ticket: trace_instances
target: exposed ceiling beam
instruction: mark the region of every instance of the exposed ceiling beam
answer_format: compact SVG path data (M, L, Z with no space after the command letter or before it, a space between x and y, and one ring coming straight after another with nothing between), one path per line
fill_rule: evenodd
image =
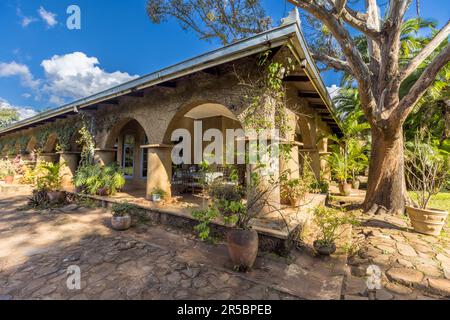
M309 92L299 91L298 94L299 97L304 98L319 98L319 99L321 98L319 94L316 92Z
M289 75L283 79L283 81L288 82L310 82L310 80L307 76L301 75Z
M161 83L156 86L162 87L169 88L176 88L176 82L172 81L167 81L162 83Z

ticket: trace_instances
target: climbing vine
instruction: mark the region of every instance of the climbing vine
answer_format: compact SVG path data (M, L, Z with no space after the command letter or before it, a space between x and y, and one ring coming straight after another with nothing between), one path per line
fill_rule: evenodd
M245 76L240 72L235 71L239 83L245 91L244 98L248 102L248 107L243 114L241 120L245 127L254 129L258 132L265 130L275 129L279 129L281 137L285 136L289 129L288 125L286 101L286 90L283 79L295 69L295 64L291 58L286 57L284 61L274 61L272 51L269 50L259 55L257 65L256 78L253 73Z
M75 132L79 129L78 128L75 123L68 123L61 125L56 129L56 133L58 142L57 147L57 151L70 151L71 146L70 141Z
M31 138L28 136L22 136L18 138L18 142L20 147L20 151L21 153L25 153L27 151L27 147L29 142Z

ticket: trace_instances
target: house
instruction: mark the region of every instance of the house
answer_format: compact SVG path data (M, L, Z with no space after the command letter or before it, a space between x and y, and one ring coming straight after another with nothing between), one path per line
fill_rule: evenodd
M14 156L18 153L23 153L25 157L39 148L38 160L65 162L67 168L65 178L65 185L70 187L70 179L76 171L80 157L80 149L76 142L79 138L78 125L83 122L87 124L95 142L95 161L103 165L116 161L123 167L127 180L126 188L144 191L148 199L155 188L161 188L170 196L172 192L176 166L172 162L173 143L172 136L174 130L183 128L194 134L196 122L202 121L202 136L207 129L215 128L224 133L228 129L238 129L246 126L242 121L243 116L249 109L249 86L241 82L258 83L261 55L266 53L275 61L293 61L294 68L282 80L286 90L285 96L287 127L283 143L291 146L291 160L280 160L280 168L290 168L293 176L298 176L304 164L302 155L306 155L316 176L320 177L325 167L321 154L327 153L327 135L340 132L332 102L309 51L302 33L299 14L295 11L283 21L281 26L112 88L50 111L44 112L0 130L0 151L4 155ZM261 106L258 117L275 124L277 115ZM275 202L282 202L278 188L272 196ZM270 95L265 101L270 106L271 100Z

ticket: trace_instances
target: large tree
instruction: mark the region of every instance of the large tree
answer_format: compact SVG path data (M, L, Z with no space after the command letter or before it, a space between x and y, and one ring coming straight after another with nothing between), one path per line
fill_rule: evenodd
M10 108L5 108L0 106L0 128L3 128L9 125L15 121L19 120L19 115L17 111L17 110Z
M406 94L400 99L400 90L401 86L450 34L450 21L435 35L433 39L404 66L400 64L401 33L405 15L412 0L390 0L384 16L380 16L380 11L376 0L365 0L366 12L361 12L351 9L346 0L304 0L300 1L288 0L293 4L306 11L324 24L338 45L340 56L316 55L316 59L338 70L352 74L357 83L362 108L371 127L372 144L367 195L365 201L365 208L374 212L379 209L394 213L403 212L406 197L404 169L404 153L403 124L417 103L434 81L440 70L450 62L450 46L448 45L430 62ZM355 36L351 33L351 28L356 30L367 39L368 48L367 63L355 43Z
M315 59L336 70L351 74L357 85L362 109L371 127L372 147L370 162L368 190L364 205L366 209L372 212L383 211L393 213L404 212L405 200L407 196L404 172L404 155L403 124L416 105L435 80L440 70L450 62L450 45L446 45L439 54L432 56L435 51L450 35L450 19L445 25L430 41L405 64L400 60L402 28L406 12L411 4L412 0L388 0L383 13L376 0L349 1L345 0L288 0L293 4L321 22L335 45L335 50L313 50ZM248 4L252 6L260 3L256 0L227 1L159 0L149 0L148 7L156 6L164 9L163 16L174 16L186 25L185 18L192 17L194 2L202 8L195 7L208 31L217 30L216 36L225 44L225 38L233 42L236 37L227 38L229 28L242 27L240 21L246 21L245 17L251 16L248 11L239 12L233 11L234 3ZM402 97L400 91L404 82L409 81L415 72L427 60L427 65ZM357 43L364 37L368 46L366 52L360 52ZM355 4L365 1L365 8L363 12L355 9ZM213 3L224 3L230 11L223 11ZM179 8L187 8L187 15L179 14ZM214 17L214 24L208 23L208 16ZM264 17L253 15L255 22ZM216 25L228 27L221 31ZM219 20L217 15L223 15Z

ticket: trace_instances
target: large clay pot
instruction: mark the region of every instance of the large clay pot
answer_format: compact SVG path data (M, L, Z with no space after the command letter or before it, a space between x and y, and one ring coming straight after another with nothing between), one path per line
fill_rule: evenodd
M66 196L65 192L61 191L48 191L47 193L50 203L61 203L65 201Z
M255 262L258 252L259 241L257 232L253 230L248 230L237 229L227 232L227 242L228 250L229 254L234 266L240 270L244 271L248 270L252 268Z
M317 240L313 244L315 250L321 255L328 256L334 253L336 250L337 249L335 243L334 243L330 245L325 245L321 244L321 242Z
M410 219L412 225L415 231L423 234L436 236L440 235L442 229L445 223L449 212L445 211L436 209L421 209L413 207L406 206L406 210Z
M339 183L339 190L341 195L344 196L350 196L351 192L351 188L352 188L351 184L344 182L346 183Z
M131 216L127 214L123 216L113 216L111 219L111 223L114 230L120 231L124 231L130 228L131 224Z
M356 190L359 190L360 188L360 181L358 180L353 180L352 183L352 188Z
M4 180L5 184L9 184L7 185L13 184L14 180L14 176L6 176L5 178L4 176Z
M289 198L290 206L295 208L300 206L300 199L298 198L291 198L290 200Z
M97 195L105 197L108 196L109 193L107 188L100 188L97 193Z

